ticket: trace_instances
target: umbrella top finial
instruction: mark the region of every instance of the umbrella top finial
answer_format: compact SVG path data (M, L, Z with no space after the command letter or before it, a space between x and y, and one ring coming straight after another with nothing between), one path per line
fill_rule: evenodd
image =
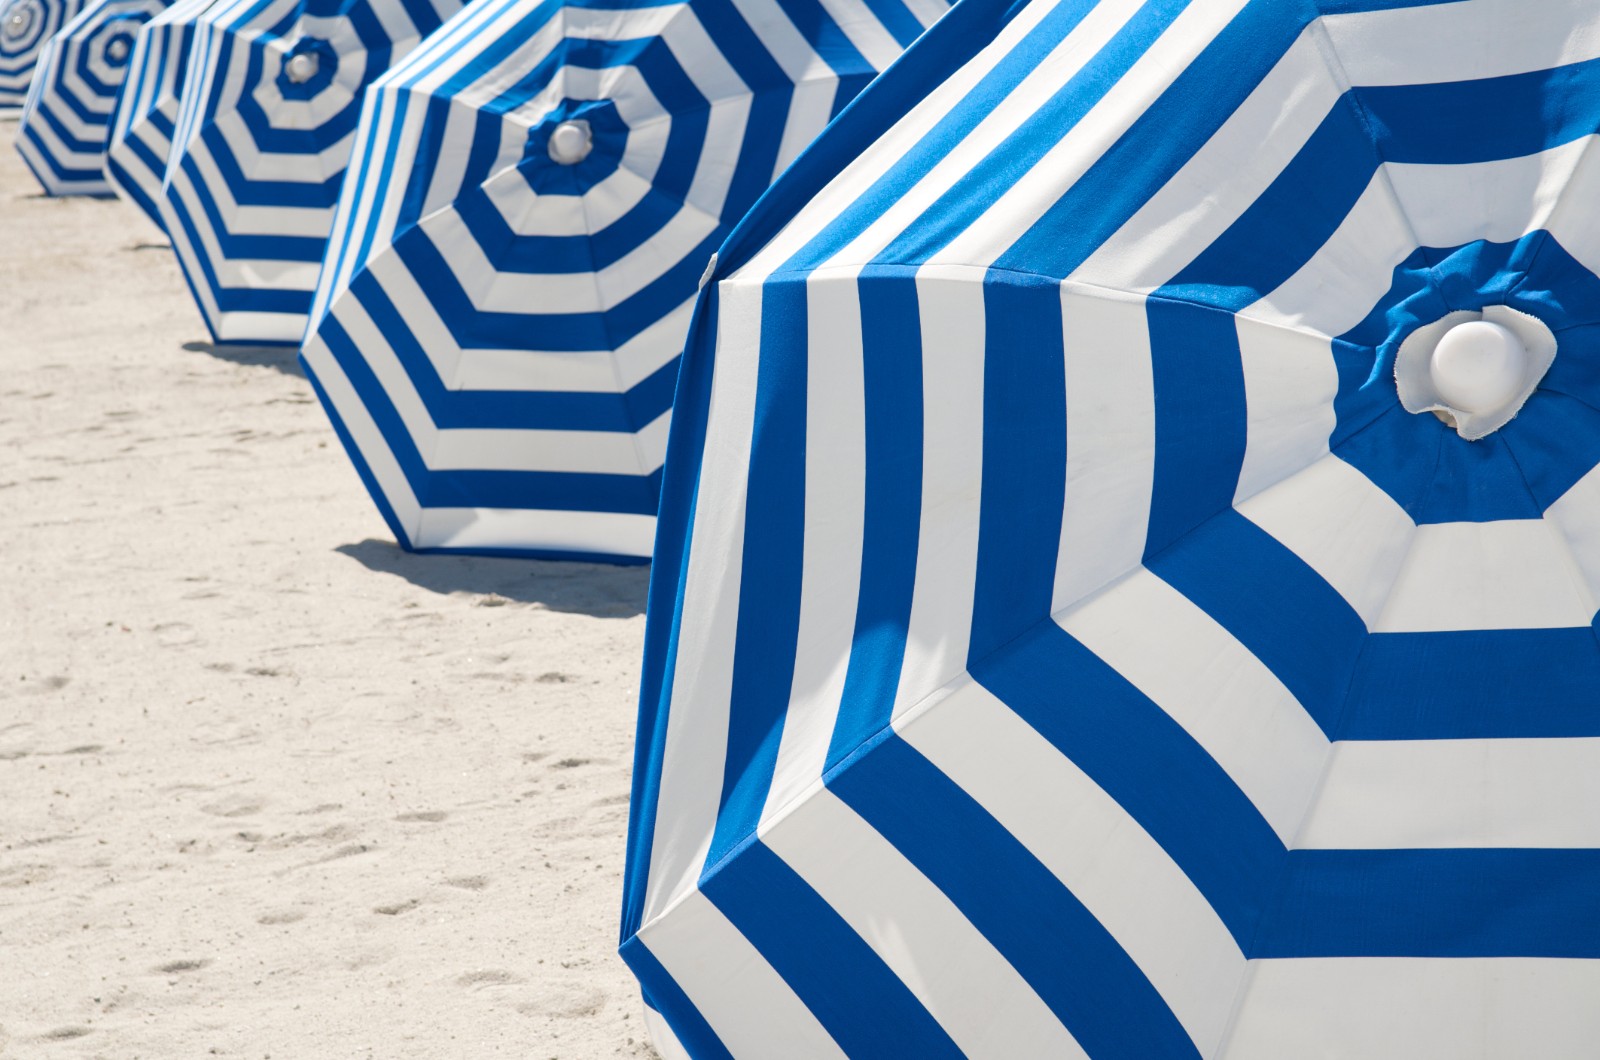
M26 29L31 20L28 12L23 9L15 9L5 19L5 28L15 34L19 34Z
M1528 350L1519 337L1508 328L1487 320L1472 320L1455 325L1442 336L1431 358L1430 373L1439 394L1449 405L1464 412L1487 413L1500 409L1515 399L1522 388L1527 371Z
M551 159L560 165L575 165L587 158L593 147L591 128L586 120L571 120L560 123L551 133L548 143L548 153Z
M290 81L299 84L307 82L317 74L319 66L319 59L314 51L302 51L289 58L286 65L286 72Z

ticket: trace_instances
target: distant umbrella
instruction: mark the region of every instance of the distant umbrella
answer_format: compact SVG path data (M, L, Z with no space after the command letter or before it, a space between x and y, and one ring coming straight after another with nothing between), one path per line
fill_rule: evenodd
M49 195L110 195L112 190L104 175L105 155L112 113L142 26L167 6L167 0L91 0L90 4L45 45L21 118L16 148Z
M124 90L120 93L113 118L105 168L107 179L117 192L139 207L155 225L165 229L164 200L161 189L197 18L218 0L180 0L148 22L138 36Z
M1600 1032L1600 325L1600 7L1591 0L1190 0L964 0L827 132L731 236L695 312L674 414L651 595L621 948L671 1037L694 1057L1474 1058L1592 1058Z
M371 89L305 344L305 362L391 529L406 547L641 561L649 556L677 363L698 282L715 248L775 176L864 85L944 10L944 0L799 0L769 7L700 0L680 4L480 0Z
M459 9L458 0L223 0L199 16L165 177L168 234L209 329L218 341L295 343L301 338L366 86Z
M83 0L0 0L0 108L18 106L24 102L34 70L44 46L61 28L81 11L84 5Z

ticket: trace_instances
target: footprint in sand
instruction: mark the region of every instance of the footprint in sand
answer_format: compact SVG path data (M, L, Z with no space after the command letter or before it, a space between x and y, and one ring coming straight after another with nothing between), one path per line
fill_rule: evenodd
M65 1026L47 1032L38 1036L39 1040L48 1042L61 1041L67 1041L84 1037L91 1033L90 1028L79 1026Z
M448 878L443 881L445 885L461 889L473 891L482 891L488 887L490 881L487 876L479 875Z
M180 974L202 970L211 964L210 959L180 959L158 966L154 971L164 974Z
M391 916L397 916L417 908L421 903L420 899L413 898L402 902L375 907L372 912L380 915Z
M423 811L419 812L410 812L398 815L394 818L397 822L410 823L438 823L447 819L448 815L445 811Z
M524 981L521 977L505 970L485 970L466 973L457 977L455 981L459 986L470 988L477 988L516 984Z
M534 991L530 999L517 1005L516 1010L523 1015L542 1016L567 1019L588 1017L596 1014L605 1006L606 996L603 991L577 983L549 983L541 986Z
M155 626L153 631L159 644L166 647L176 647L194 643L199 638L195 629L187 623L179 622L171 622Z
M231 819L254 815L262 811L264 803L259 799L246 795L232 795L200 807L202 812L214 816Z
M259 925L272 926L285 925L298 922L304 919L306 914L303 910L292 910L271 911L259 916L256 921Z

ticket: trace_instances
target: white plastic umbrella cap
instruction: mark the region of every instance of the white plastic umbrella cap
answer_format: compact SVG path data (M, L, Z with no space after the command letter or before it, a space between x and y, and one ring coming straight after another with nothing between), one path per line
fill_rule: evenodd
M562 165L574 165L584 160L592 150L592 135L588 122L580 120L561 122L552 132L548 142L548 153L552 160Z
M1521 339L1507 327L1485 320L1474 320L1455 325L1442 336L1431 358L1430 373L1439 394L1450 406L1467 412L1484 413L1501 408L1517 398L1527 373L1529 354Z
M308 81L317 74L319 66L319 60L315 53L309 52L302 52L291 57L286 64L286 70L289 80L295 83L303 83Z

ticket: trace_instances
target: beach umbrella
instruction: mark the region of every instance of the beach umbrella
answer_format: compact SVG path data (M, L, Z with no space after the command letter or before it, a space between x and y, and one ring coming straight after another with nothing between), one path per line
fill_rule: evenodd
M371 89L302 354L309 374L397 540L407 547L642 562L650 552L677 363L699 279L718 244L774 177L866 83L944 11L944 0L797 0L781 5L734 5L708 0L668 5L630 0L575 4L546 0L479 0Z
M460 8L458 0L221 0L198 16L163 184L168 234L209 330L218 342L297 343L302 334L366 86Z
M83 9L83 0L0 0L0 108L21 106L24 102L35 67L46 42Z
M113 111L127 72L140 29L167 6L168 0L94 0L45 45L23 109L16 148L49 195L109 195L113 191L104 174L105 155Z
M141 30L134 49L124 90L120 93L113 116L105 164L106 178L119 195L136 205L156 226L166 229L161 188L197 18L217 0L179 0L153 18Z
M1189 0L963 0L821 137L725 243L696 311L680 376L652 582L621 947L671 1048L699 1057L1472 1058L1593 1057L1600 1028L1600 719L1600 152L1600 9L1590 0Z

